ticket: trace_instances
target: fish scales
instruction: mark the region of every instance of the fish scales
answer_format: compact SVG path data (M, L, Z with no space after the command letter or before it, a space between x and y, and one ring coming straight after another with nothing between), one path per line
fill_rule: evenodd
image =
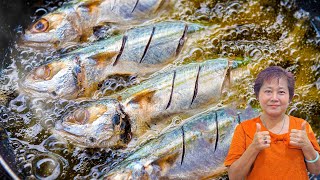
M148 137L160 132L168 127L172 121L173 116L182 114L190 116L194 114L207 106L216 104L221 92L230 63L233 68L242 63L234 60L231 64L228 59L216 59L207 61L200 63L193 63L168 69L163 72L153 76L138 85L131 87L109 97L95 101L82 102L83 105L78 108L83 113L90 111L89 115L83 116L77 119L73 118L71 122L67 117L73 117L75 112L68 113L60 123L56 133L67 139L75 139L75 144L86 147L124 147L128 146L132 147L148 139ZM83 136L75 136L71 130L73 125L74 127L83 126L89 127L96 126L109 126L104 129L111 129L107 136L105 131L97 131L90 133L93 128L89 129ZM109 107L98 111L104 114L108 114L105 119L101 120L95 111L88 110L89 108L98 107ZM122 126L117 123L113 123L112 118L118 114L122 114ZM101 121L95 124L91 123L81 123L89 121L83 119L83 117L89 118L91 122ZM194 97L195 91L195 83L198 82L198 91L196 97ZM89 141L94 133L97 141ZM115 128L110 128L111 124L113 127L120 126L120 129ZM82 143L77 144L80 138ZM125 131L130 134L123 134ZM111 109L121 109L116 111ZM124 137L129 137L129 139L124 139ZM128 129L124 128L126 124ZM122 134L122 138L118 135ZM129 143L121 143L125 141Z
M176 56L175 51L182 36L186 25L189 27L187 33L192 33L202 29L201 25L187 23L179 21L167 21L128 30L124 35L120 35L93 43L87 46L63 55L61 59L55 60L39 67L27 74L26 78L21 81L22 89L31 95L39 97L47 97L71 99L82 97L90 97L98 88L98 84L103 82L108 76L115 75L136 75L142 77L158 70L165 65L171 62ZM48 71L47 76L41 77L46 74L40 73L40 78L38 73L44 71L40 69ZM68 78L68 83L60 84L66 80ZM126 41L122 41L124 37L127 37ZM119 50L124 47L122 52Z
M154 27L155 29L149 46L142 62L142 63L153 64L161 64L163 61L163 59L170 59L174 57L176 48L182 35L183 35L184 29L187 24L181 23L169 23L165 24L161 23ZM133 30L129 36L128 34L128 41L121 56L120 60L129 60L133 59L133 61L138 62L142 59L143 53L147 46L149 40L152 33L152 28L151 25L147 31L141 32L141 30ZM188 33L194 32L196 29L191 27Z
M212 109L189 118L180 125L164 133L158 137L142 145L131 152L127 158L115 166L102 177L105 179L131 179L140 179L144 178L149 179L153 177L171 179L192 179L211 178L219 175L226 170L223 166L223 161L227 154L234 130L239 121L245 120L242 115L238 116L237 113L240 110L224 108L225 109ZM248 113L244 116L252 118L259 113L251 109L249 113L242 110L243 113ZM181 129L183 128L184 132L184 138L183 138ZM217 149L214 148L217 142ZM218 130L216 124L218 121ZM183 154L183 162L181 163ZM182 152L185 148L185 153ZM217 137L217 131L219 132ZM214 140L218 138L218 141Z
M133 87L120 93L117 95L125 99L126 97L131 96L142 91L146 91L155 92L151 99L152 103L148 104L148 106L152 105L154 110L148 113L155 113L154 116L157 117L159 113L163 113L162 110L166 110L170 113L178 113L190 108L190 106L194 107L219 100L223 83L225 78L228 67L228 60L224 59L217 59L215 60L209 60L202 63L195 63L175 68L174 70L167 71L150 79L138 86ZM196 82L199 66L201 67L198 79L198 92L192 104L191 103L193 97L195 84ZM174 72L176 73L173 88L170 106L166 108L167 105L170 100L170 96L172 87L172 80ZM131 101L129 97L127 101Z
M161 4L162 5L165 1L166 0L112 0L108 1L104 1L101 5L101 12L99 17L98 18L98 22L115 22L122 23L130 18L131 20L136 17L139 18L143 18L145 15L153 13L159 9Z
M192 67L192 72L190 72L182 70L177 73L177 80L175 86L174 92L179 92L177 93L173 93L173 97L172 108L174 109L176 105L178 108L183 107L180 109L188 109L190 105L195 107L209 100L217 102L220 96L221 92L222 85L225 79L225 75L228 68L228 60L216 60L214 67L210 62L205 62L201 65ZM195 95L193 103L191 103L194 96L196 80L198 85L197 87L198 91ZM178 99L186 99L185 103ZM186 81L189 83L180 83ZM188 74L192 73L192 77ZM186 77L190 77L188 80Z
M159 16L164 9L169 5L175 1L173 0L84 0L86 1L81 0L77 1L73 1L66 3L59 9L43 16L28 29L22 37L23 42L27 45L36 47L43 46L47 46L57 48L65 47L76 42L82 41L86 41L92 37L94 27L98 27L107 24L111 24L118 27L118 29L123 29L129 25L133 25L151 19L152 17Z
M188 25L188 29L187 33L192 33L200 30L203 28L199 25L195 24L185 23L181 21L167 21L130 29L123 35L121 35L105 39L107 40L102 40L89 44L88 46L78 50L73 51L63 56L71 55L75 55L80 54L83 58L93 57L98 54L108 52L118 52L121 46L123 36L127 36L128 38L125 46L124 51L121 56L122 60L139 62L147 45L149 39L152 33L152 29L155 28L155 31L148 51L147 52L146 57L143 63L150 64L156 64L161 63L165 60L169 59L175 55L174 51L178 45L180 39L183 34L185 26Z

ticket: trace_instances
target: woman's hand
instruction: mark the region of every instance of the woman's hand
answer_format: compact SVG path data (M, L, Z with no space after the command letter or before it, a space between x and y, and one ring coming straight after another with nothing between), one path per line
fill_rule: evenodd
M304 121L301 126L301 130L293 129L291 130L290 137L290 145L296 146L301 148L305 159L309 160L313 160L317 157L317 153L318 153L314 148L311 142L308 137L306 129L306 125L307 123L308 122ZM320 160L317 161L313 163L306 163L308 171L313 174L320 174Z
M230 179L241 179L239 180L245 179L247 175L248 175L252 168L252 166L257 156L260 152L262 150L270 146L271 139L268 131L261 131L261 125L258 123L256 123L256 131L252 142L249 146L244 152L239 159L232 163L228 170L228 174Z
M260 151L269 147L270 147L271 139L270 134L269 136L269 131L261 131L261 125L258 123L256 123L256 132L254 136L254 138L251 145L257 150Z
M290 137L290 145L296 146L301 148L302 149L312 147L312 145L308 137L306 129L306 121L304 121L301 126L301 130L293 129L291 130Z

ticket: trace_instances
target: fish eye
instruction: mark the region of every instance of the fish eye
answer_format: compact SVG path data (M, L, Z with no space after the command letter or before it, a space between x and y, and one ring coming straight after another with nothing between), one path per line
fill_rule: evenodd
M44 32L48 29L49 25L49 23L46 19L42 18L43 19L38 20L32 27L31 31L35 33Z
M115 114L114 116L113 114L112 121L113 125L119 125L120 123L120 115L119 114Z
M49 78L50 76L51 71L49 67L50 66L42 66L38 68L37 68L34 73L34 79L40 79L45 80Z
M51 92L51 93L54 97L57 96L57 93L54 91Z
M78 124L82 124L81 125L86 123L87 122L89 118L89 114L88 110L82 109L83 108L79 109L78 109L75 111L73 113L69 119L69 121L71 121Z

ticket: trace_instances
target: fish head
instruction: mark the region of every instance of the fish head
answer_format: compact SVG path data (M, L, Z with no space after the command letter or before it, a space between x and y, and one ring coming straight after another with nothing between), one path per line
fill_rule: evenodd
M57 121L55 128L54 133L65 139L78 146L96 148L94 147L115 148L124 147L131 139L131 127L129 121L128 115L123 111L123 107L121 105L117 100L113 99L105 99L87 103L74 110L63 117L61 121Z
M78 17L72 7L68 9L66 8L60 11L50 13L42 17L32 24L29 28L25 30L25 32L22 36L22 41L24 45L35 47L53 47L55 48L67 46L69 42L74 42L80 39L81 33L81 26L80 28Z
M34 97L57 98L71 99L77 97L79 92L82 89L79 85L79 79L81 79L81 70L80 65L75 62L71 61L53 61L53 62L40 66L31 71L23 78L19 84L21 86L21 90L29 95Z

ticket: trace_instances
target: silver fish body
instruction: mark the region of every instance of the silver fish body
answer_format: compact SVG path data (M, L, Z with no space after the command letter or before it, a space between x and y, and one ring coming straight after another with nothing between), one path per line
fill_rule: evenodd
M173 57L179 54L180 50L184 44L189 35L204 28L200 24L188 23L181 21L165 21L143 26L137 27L130 29L125 33L121 35L96 42L90 44L86 47L78 50L72 51L66 55L75 55L80 54L85 58L90 57L94 57L100 54L108 54L111 56L113 52L117 52L116 54L118 57L117 62L112 63L117 63L123 61L132 61L137 63L150 64L161 64L165 61L169 61ZM121 47L123 47L121 54L120 54Z
M239 114L239 110L225 108L216 110L209 110L203 113L198 114L185 120L182 124L172 129L142 145L130 153L128 157L115 166L103 176L103 179L188 179L211 179L220 175L226 171L223 162L228 152L235 127L241 121L252 118L258 115L258 112L252 109L248 109Z
M182 113L186 110L192 109L212 103L217 103L221 96L221 93L224 88L228 88L226 82L231 78L237 78L235 77L228 77L228 72L231 71L242 63L241 61L230 61L226 59L215 59L213 60L208 60L201 63L192 63L172 68L158 74L141 83L141 84L125 90L117 94L110 96L112 97L125 100L124 105L127 111L138 112L131 115L138 116L142 113L135 110L136 109L145 110L150 116L155 117L163 116L166 114L173 114ZM140 103L143 97L149 98L147 104ZM139 97L137 102L137 97Z
M121 122L126 122L120 128L105 134L123 134L115 142L111 135L101 136L105 140L89 141L90 133L86 135L80 136L70 131L70 124L77 122L89 122L83 119L93 119L89 121L94 122L95 116L93 112L87 116L78 116L79 118L70 122L67 117L74 116L79 113L72 112L63 119L55 134L58 134L67 139L80 146L89 147L114 147L118 147L122 145L126 146L125 142L129 142L133 146L148 138L150 130L156 129L160 131L168 127L172 120L172 117L181 113L191 115L202 108L210 104L216 104L224 87L224 84L228 70L236 67L242 62L235 62L230 63L225 59L218 59L214 60L209 60L202 63L194 63L170 69L152 77L138 85L127 89L117 94L104 99L100 99L96 101L83 102L87 108L79 108L86 112L88 107L95 107L100 105L107 106L119 106L121 110ZM111 108L103 108L102 113L112 114L107 110ZM113 118L105 119L108 122L114 122ZM100 141L108 142L109 143L99 144ZM117 132L118 130L121 132L126 132L125 134ZM83 123L82 126L84 126L88 123ZM116 126L120 123L114 123ZM98 133L105 133L102 131ZM94 134L98 132L91 132ZM122 100L117 102L116 100Z
M142 77L158 70L165 65L171 62L180 52L184 42L189 34L202 29L200 25L175 21L167 21L128 30L125 34L103 40L93 43L89 46L76 50L62 56L62 58L41 66L29 73L21 82L22 88L28 93L40 97L49 97L71 99L79 97L90 97L97 88L99 83L103 82L109 75L137 75Z
M70 45L73 42L83 41L87 38L91 36L93 32L93 28L109 23L120 25L126 25L126 26L142 22L155 16L169 5L175 1L167 0L84 0L77 0L65 4L57 10L43 16L28 29L26 31L22 38L25 44L33 46L49 46L59 48Z

